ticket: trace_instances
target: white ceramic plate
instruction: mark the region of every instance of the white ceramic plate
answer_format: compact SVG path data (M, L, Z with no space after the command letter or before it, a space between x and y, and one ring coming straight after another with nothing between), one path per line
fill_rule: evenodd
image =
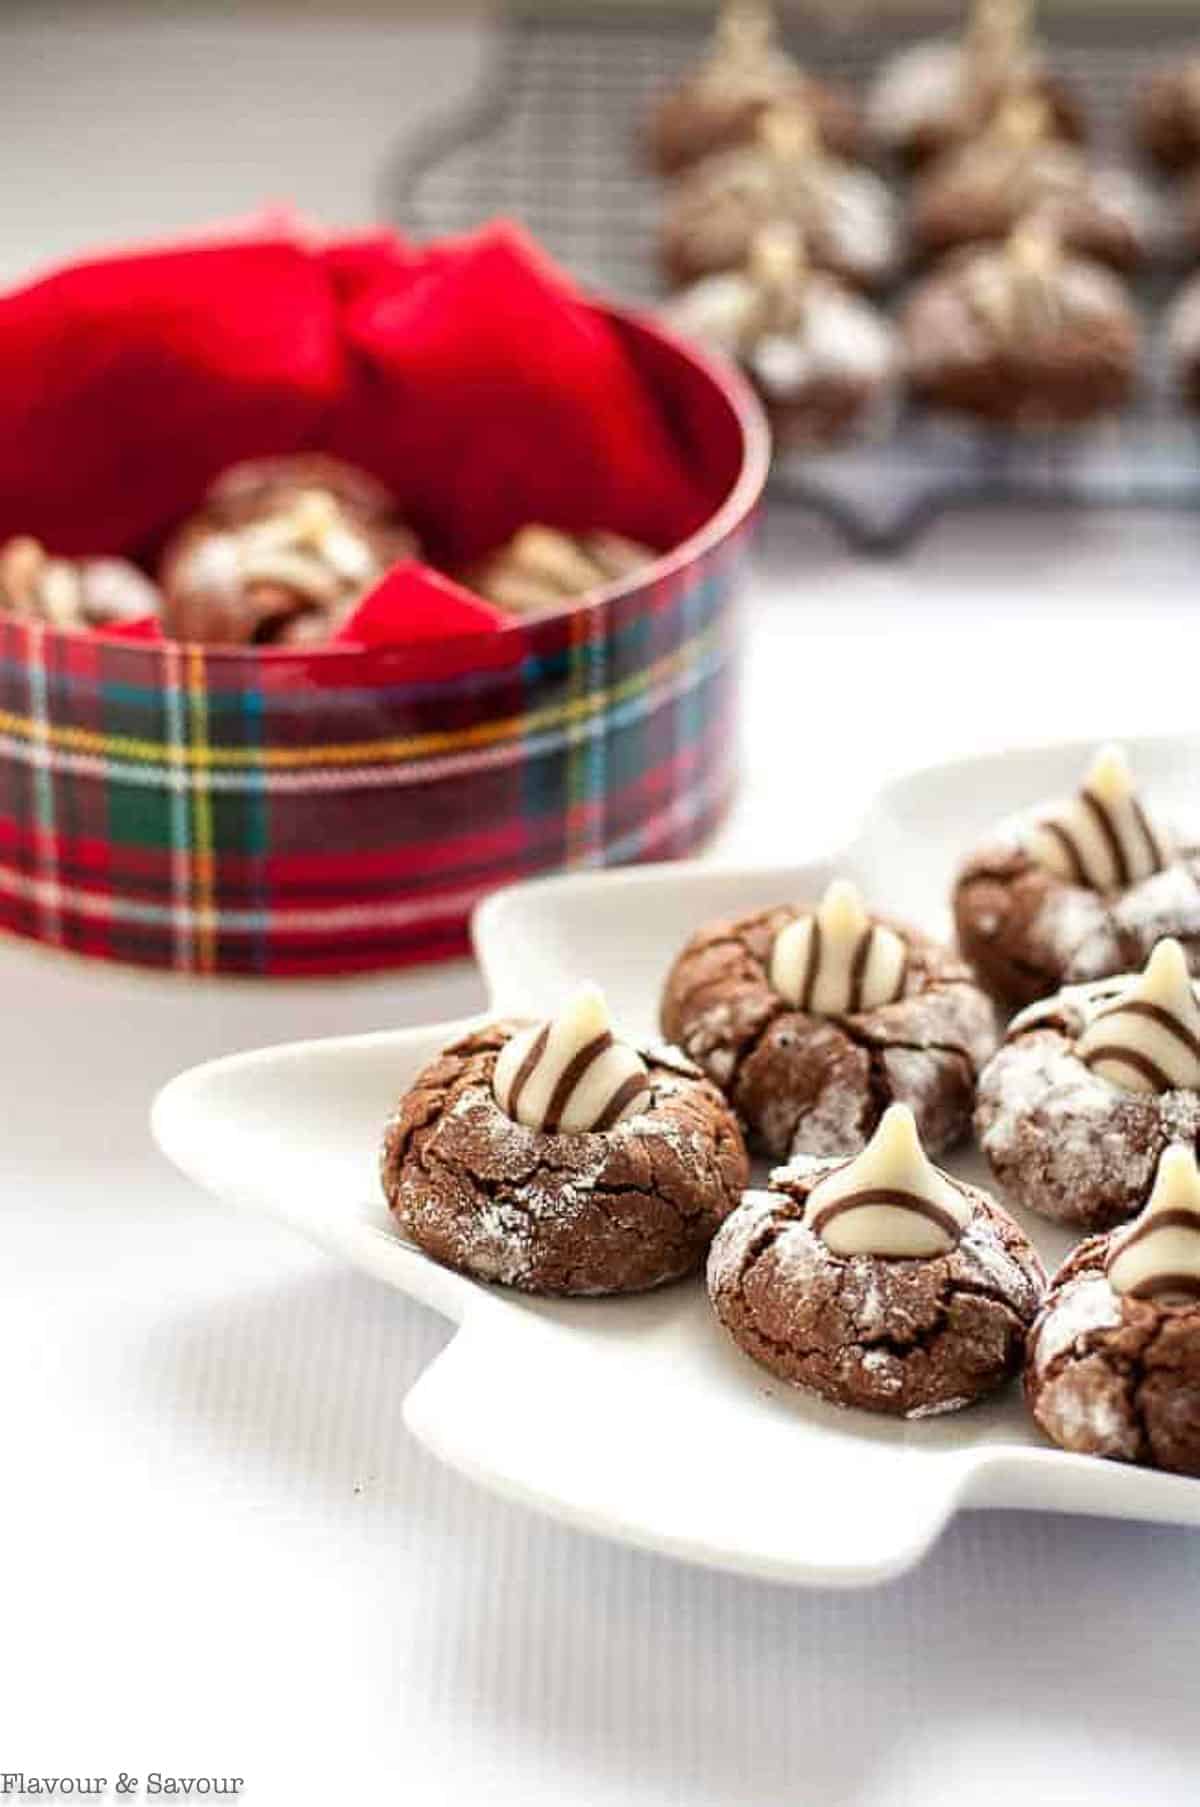
M334 1253L453 1319L459 1331L406 1397L408 1427L438 1455L481 1482L578 1526L718 1567L798 1582L845 1584L874 1582L914 1564L955 1511L966 1506L1040 1508L1200 1525L1200 1483L1064 1454L1044 1445L1026 1422L1018 1388L971 1412L909 1425L830 1408L781 1386L736 1351L718 1329L698 1282L627 1300L544 1303L489 1289L436 1266L392 1231L374 1169L380 1129L399 1091L461 1024L273 1048L211 1063L176 1078L156 1100L152 1123L161 1148L185 1173L221 1197L287 1222ZM671 956L690 929L708 917L816 891L835 866L858 877L870 896L940 931L954 859L999 815L1074 785L1090 748L1072 744L926 770L889 785L878 797L854 846L838 858L795 868L728 871L687 864L545 880L499 893L477 912L476 946L497 1011L538 1012L586 975L606 987L618 1021L633 1031L652 1032L657 989ZM1131 750L1146 789L1160 805L1181 806L1200 766L1200 741L1136 742ZM1027 1222L1049 1264L1059 1260L1067 1239Z

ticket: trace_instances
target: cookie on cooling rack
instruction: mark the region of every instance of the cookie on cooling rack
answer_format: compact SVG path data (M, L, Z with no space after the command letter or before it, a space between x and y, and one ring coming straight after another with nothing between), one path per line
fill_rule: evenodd
M975 0L961 41L936 39L918 42L897 54L881 69L867 101L867 124L870 135L883 149L912 163L922 163L976 136L1008 96L1020 92L1036 94L1046 105L1051 129L1056 136L1076 141L1083 136L1083 114L1069 90L1047 69L1043 52L1030 41L1026 0Z
M1174 57L1151 72L1140 87L1136 97L1133 122L1135 138L1140 147L1158 167L1167 172L1183 172L1200 163L1200 55L1199 51L1184 57Z
M821 142L833 152L853 156L861 149L863 134L858 107L849 88L813 77L777 46L772 9L761 0L727 0L719 12L710 48L703 61L687 74L679 86L660 99L646 127L651 159L664 174L673 174L712 154L752 140L762 115L770 106L796 104L811 110Z
M1200 276L1192 276L1179 290L1168 311L1165 323L1167 350L1172 372L1178 391L1187 407L1194 411L1200 411ZM1197 242L1200 243L1200 211L1197 217Z
M1164 935L1179 938L1193 971L1200 971L1200 853L1138 796L1125 754L1112 745L1098 752L1076 797L1037 805L997 827L966 860L954 880L953 905L960 946L985 988L1006 1005L1021 1006L1055 993L1062 986L1121 974L1141 965Z
M1018 225L1003 245L983 245L951 254L911 291L900 316L906 372L912 391L929 406L991 425L1033 431L1076 427L1121 408L1131 397L1138 373L1139 333L1136 316L1121 280L1108 269L1064 251L1054 234L1035 221Z
M790 224L765 225L753 240L745 269L711 275L680 292L665 313L671 325L735 358L752 381L767 409L777 447L826 446L854 434L885 427L893 412L899 365L897 341L890 323L862 297L809 264L799 230Z
M935 256L967 244L1005 239L1021 222L1041 222L1066 250L1126 272L1141 266L1162 240L1162 220L1156 195L1130 170L1091 162L1077 147L1054 137L1052 115L1044 100L1035 94L1017 93L1008 99L976 137L938 160L914 185L909 223L913 244L922 254Z
M911 1111L893 1104L861 1154L847 1162L800 1158L772 1174L768 1188L750 1191L716 1234L707 1264L710 1300L722 1325L739 1347L773 1374L839 1405L916 1418L958 1410L993 1391L1020 1370L1027 1333L1043 1292L1045 1276L1037 1254L1016 1224L989 1196L935 1168L923 1153Z
M934 1153L960 1142L969 1129L978 1072L997 1044L992 1006L961 959L913 927L868 913L853 885L835 880L817 905L785 905L707 924L690 938L667 974L660 1009L662 1032L701 1067L732 1103L753 1145L770 1156L851 1154L865 1145L889 1102L911 1105L924 1143Z
M762 116L754 143L705 159L680 179L667 198L660 252L665 273L672 285L683 286L711 273L745 267L754 239L764 226L786 221L801 232L810 262L855 287L871 289L885 282L896 268L900 247L897 207L888 187L872 170L832 157L820 143L812 114L801 107L773 107Z
M1191 1141L1173 1144L1162 1152L1141 1214L1127 1228L1080 1243L1055 1275L1030 1334L1025 1383L1027 1403L1035 1421L1047 1436L1065 1450L1200 1477L1200 1178Z
M477 1278L534 1293L591 1295L643 1291L680 1277L700 1265L716 1227L736 1203L748 1177L748 1162L737 1124L720 1093L676 1049L633 1047L614 1038L602 996L588 986L550 1021L534 1024L498 1022L472 1032L446 1050L416 1078L387 1128L382 1153L382 1185L399 1227L436 1260Z

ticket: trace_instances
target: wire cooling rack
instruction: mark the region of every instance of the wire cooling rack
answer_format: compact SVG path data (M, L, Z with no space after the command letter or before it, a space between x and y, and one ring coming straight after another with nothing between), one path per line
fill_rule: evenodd
M618 298L650 305L660 298L655 247L664 191L641 153L639 131L654 102L701 53L709 24L702 16L607 7L594 15L514 10L498 25L489 69L475 98L414 144L400 145L385 168L382 199L384 213L418 237L467 230L497 216L517 217L585 285ZM1200 507L1200 454L1195 425L1176 404L1161 348L1161 310L1182 272L1163 267L1138 287L1146 331L1146 354L1137 398L1120 416L1072 433L1014 434L965 426L910 405L888 438L818 455L795 453L777 461L771 495L818 506L865 550L899 550L933 516L952 503ZM1126 153L1132 91L1149 68L1187 44L1179 18L1130 8L1124 19L1084 25L1065 24L1052 44L1054 65L1086 100L1093 144L1106 155ZM784 39L807 66L863 89L875 68L907 38L863 21L844 7L842 24L793 22Z

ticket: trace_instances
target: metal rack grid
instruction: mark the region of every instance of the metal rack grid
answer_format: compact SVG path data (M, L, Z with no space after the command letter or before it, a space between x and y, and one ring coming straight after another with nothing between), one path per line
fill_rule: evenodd
M701 17L610 8L591 16L517 10L498 27L490 70L477 97L415 145L401 146L384 172L384 213L418 236L463 231L499 215L518 218L582 283L625 300L652 304L660 296L655 251L663 188L640 154L639 128L655 100L701 52L707 25ZM796 453L777 461L771 493L817 506L865 550L888 551L904 546L927 520L951 503L1200 506L1200 462L1195 425L1176 405L1158 338L1162 307L1181 273L1162 269L1139 286L1148 346L1139 394L1123 415L1081 431L1020 436L960 425L910 406L889 438L816 455ZM1179 18L1141 13L1089 29L1086 42L1060 34L1053 44L1055 65L1086 99L1095 148L1119 156L1127 147L1128 105L1139 77L1183 43ZM839 29L826 23L786 31L787 42L808 66L862 89L874 68L905 39L876 26Z

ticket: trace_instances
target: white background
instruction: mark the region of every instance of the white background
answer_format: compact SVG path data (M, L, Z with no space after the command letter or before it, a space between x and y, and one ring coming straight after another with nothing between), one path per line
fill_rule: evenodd
M439 1320L263 1225L225 1215L174 1178L149 1148L145 1109L153 1089L181 1065L246 1044L452 1016L480 1001L467 967L343 986L198 986L76 965L9 942L0 946L0 1771L243 1775L246 1801L444 1804L955 1807L1014 1800L1195 1806L1200 1545L1184 1533L1030 1516L977 1515L957 1523L917 1574L865 1595L801 1594L689 1570L580 1537L493 1501L432 1463L400 1427L401 1397L448 1335ZM1197 521L1145 516L956 519L895 565L855 564L826 530L793 515L771 520L754 595L746 695L746 789L723 850L801 858L846 837L859 801L880 776L923 760L1054 735L1196 728ZM0 23L4 161L0 275L98 238L121 238L291 195L331 221L365 219L376 160L391 136L468 83L480 42L471 29L110 23L89 33L43 9Z

